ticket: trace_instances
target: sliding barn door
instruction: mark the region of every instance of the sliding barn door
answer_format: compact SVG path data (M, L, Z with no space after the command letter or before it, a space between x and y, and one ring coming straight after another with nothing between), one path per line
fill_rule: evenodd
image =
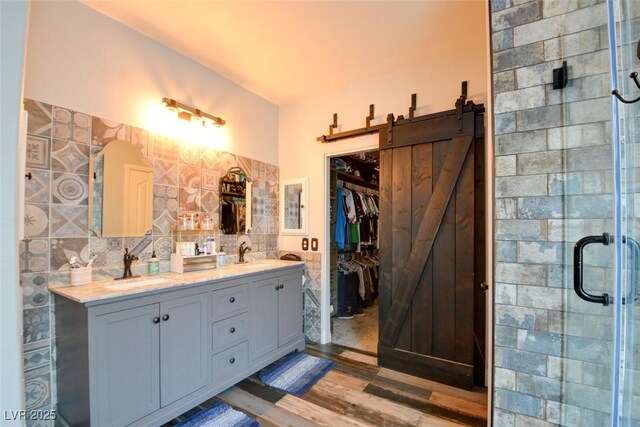
M483 381L484 335L484 293L481 286L484 281L484 209L482 115L483 107L460 101L457 109L433 115L398 120L390 125L390 132L381 136L380 283L380 335L378 359L381 366L464 388Z

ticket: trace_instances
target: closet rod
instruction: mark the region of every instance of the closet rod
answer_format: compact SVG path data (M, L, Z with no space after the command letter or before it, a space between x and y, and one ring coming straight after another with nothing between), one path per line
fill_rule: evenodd
M388 127L388 123L381 124L352 130L338 133L330 135L324 135L317 137L317 141L324 143L332 142L338 140L360 136L375 133L379 131Z

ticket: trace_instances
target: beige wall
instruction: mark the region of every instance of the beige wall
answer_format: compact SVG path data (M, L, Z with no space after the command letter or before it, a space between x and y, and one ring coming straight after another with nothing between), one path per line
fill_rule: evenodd
M84 112L96 116L146 129L151 128L149 113L160 106L162 97L170 97L225 119L228 145L219 149L274 164L278 162L278 108L273 104L170 49L149 39L76 1L33 2L30 23L27 64L25 79L25 97Z
M452 15L452 32L442 36L441 43L450 45L447 50L443 46L431 50L428 45L416 55L425 57L423 65L368 79L320 96L310 97L297 103L280 107L280 132L279 163L281 180L307 176L309 180L309 237L318 237L323 255L327 247L325 228L327 201L325 197L325 158L327 154L362 150L377 147L377 140L370 136L322 144L316 141L316 137L328 133L328 127L334 113L338 112L339 132L364 127L369 104L375 104L376 124L385 120L387 113L407 116L411 93L417 93L418 98L416 115L431 113L454 108L454 103L460 92L460 83L464 80L469 82L468 97L478 103L485 103L487 99L487 5L481 1L473 1L465 3L465 8L473 8L474 12L467 15L474 18L462 23ZM328 340L328 278L322 274L322 285L323 341ZM301 237L280 236L280 250L300 250ZM323 272L327 271L328 256L322 256ZM327 68L327 74L340 71ZM398 48L402 50L402 40L398 40Z

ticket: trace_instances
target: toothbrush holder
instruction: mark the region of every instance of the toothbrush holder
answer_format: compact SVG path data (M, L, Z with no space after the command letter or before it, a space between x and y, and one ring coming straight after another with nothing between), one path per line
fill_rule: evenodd
M70 271L70 286L78 286L90 283L92 280L92 267L82 267L80 268L72 268Z

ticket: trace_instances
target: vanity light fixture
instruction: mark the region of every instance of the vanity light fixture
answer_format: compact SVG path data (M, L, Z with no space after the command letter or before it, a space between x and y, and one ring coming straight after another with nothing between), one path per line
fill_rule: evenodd
M191 122L200 122L204 128L206 122L205 119L211 120L215 126L221 127L226 123L222 118L211 115L200 110L178 102L176 100L164 97L162 100L165 105L170 112L177 113L177 117L180 119Z

